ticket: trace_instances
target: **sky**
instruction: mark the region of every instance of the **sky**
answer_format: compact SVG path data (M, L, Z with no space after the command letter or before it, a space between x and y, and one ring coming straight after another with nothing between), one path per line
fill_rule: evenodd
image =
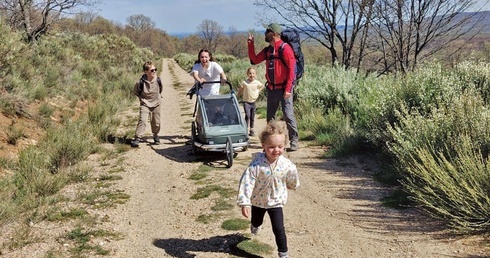
M255 14L259 9L253 5L253 0L153 0L102 0L94 11L106 19L123 25L127 24L126 20L129 16L139 14L149 17L154 22L156 27L165 31L170 34L187 33L196 33L198 26L205 20L211 20L216 22L227 32L230 27L234 27L239 31L246 31L250 29L262 29L261 23L256 22Z
M199 25L205 20L211 20L216 22L227 32L231 26L240 31L246 31L250 29L263 30L261 23L257 20L256 15L260 9L253 5L254 0L146 0L142 1L138 0L101 0L101 2L94 11L106 19L124 25L126 24L126 20L129 16L140 14L151 18L157 28L161 29L172 35L184 33L196 33ZM477 0L477 6L484 6L482 10L490 10L490 0Z

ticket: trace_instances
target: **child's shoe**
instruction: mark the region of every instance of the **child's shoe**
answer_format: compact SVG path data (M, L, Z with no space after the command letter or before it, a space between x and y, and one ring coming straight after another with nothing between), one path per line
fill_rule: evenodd
M261 229L261 226L257 227L255 227L251 225L250 227L251 233L251 234L256 235L258 234Z
M283 258L288 258L288 252L278 252L278 257Z
M255 136L255 133L253 129L251 129L249 133L249 136Z

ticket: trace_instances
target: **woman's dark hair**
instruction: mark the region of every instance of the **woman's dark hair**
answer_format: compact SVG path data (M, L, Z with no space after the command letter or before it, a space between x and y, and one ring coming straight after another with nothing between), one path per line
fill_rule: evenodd
M209 55L209 61L214 61L212 54L209 50L205 49L201 49L198 54L197 60L196 60L195 64L200 63L201 63L200 58L201 53L203 52L207 52Z

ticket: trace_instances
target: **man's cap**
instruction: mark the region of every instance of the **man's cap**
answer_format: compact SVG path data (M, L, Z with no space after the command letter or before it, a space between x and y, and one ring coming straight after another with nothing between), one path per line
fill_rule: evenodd
M266 30L267 29L271 30L277 34L281 34L282 30L281 26L279 24L275 23L270 23L272 24L263 24L263 26Z

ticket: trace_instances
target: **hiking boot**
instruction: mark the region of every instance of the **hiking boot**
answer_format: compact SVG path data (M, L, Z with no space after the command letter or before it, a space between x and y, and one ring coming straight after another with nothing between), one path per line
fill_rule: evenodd
M255 136L255 133L253 129L251 129L249 135L250 136Z
M131 142L131 147L139 147L140 139L137 138Z
M288 258L288 252L278 252L278 257L283 258Z
M159 136L154 136L154 145L159 145L160 143L160 141Z
M291 143L289 148L287 150L288 152L297 151L299 148L297 143Z
M251 233L251 234L256 235L260 232L261 228L261 226L257 227L255 227L251 225L250 227Z

